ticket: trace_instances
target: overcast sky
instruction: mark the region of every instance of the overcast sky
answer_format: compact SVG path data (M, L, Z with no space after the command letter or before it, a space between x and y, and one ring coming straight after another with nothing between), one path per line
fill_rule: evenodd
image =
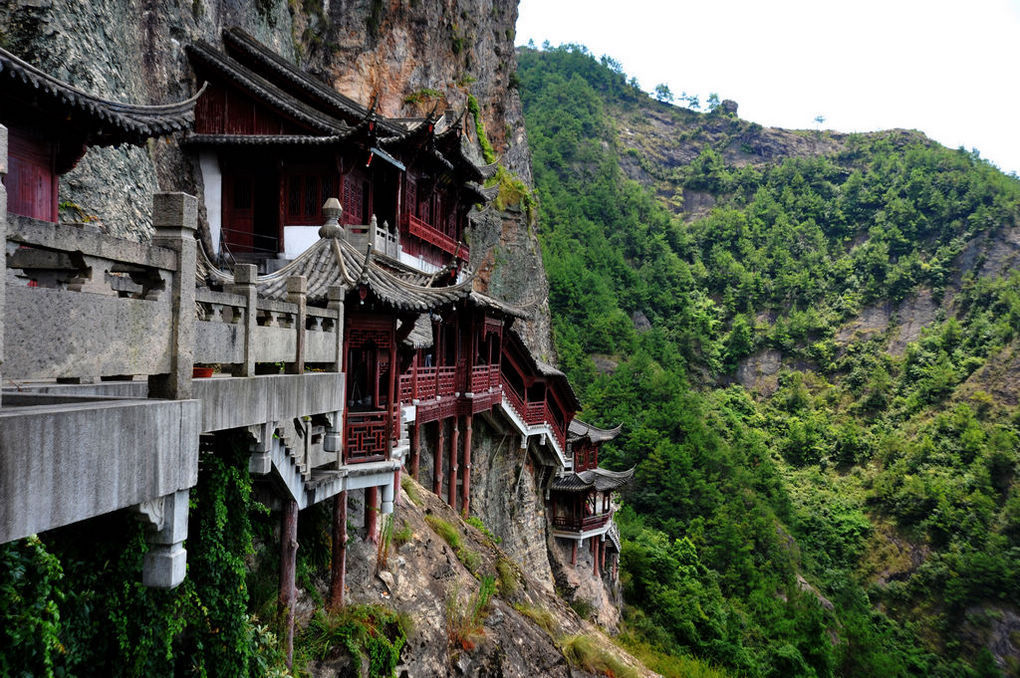
M684 91L705 98L712 92L739 102L739 117L762 124L793 128L815 128L814 117L825 116L824 128L842 131L865 131L898 127L919 129L948 147L974 148L1006 172L1020 171L1020 0L772 0L521 0L516 42L584 43L597 57L606 54L621 62L627 75L636 77L646 91L663 82L677 95Z

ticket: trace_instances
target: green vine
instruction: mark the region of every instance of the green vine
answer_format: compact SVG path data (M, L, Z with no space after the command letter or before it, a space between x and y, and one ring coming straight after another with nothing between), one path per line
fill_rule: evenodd
M485 125L480 113L480 108L477 100L472 94L468 94L468 109L473 118L479 143L486 163L493 163L496 159L496 154L486 134Z

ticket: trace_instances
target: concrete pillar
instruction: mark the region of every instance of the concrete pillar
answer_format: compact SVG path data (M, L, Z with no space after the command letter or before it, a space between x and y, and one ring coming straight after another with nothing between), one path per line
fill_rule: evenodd
M296 343L294 362L287 364L286 369L289 374L300 374L304 373L306 334L307 306L307 280L305 276L291 276L286 279L287 298L290 303L297 305L298 309L295 321Z
M420 425L415 421L411 428L411 438L410 442L411 450L410 473L412 478L419 481L419 474L420 452L419 446L420 442Z
M0 244L3 248L4 256L0 256L0 383L2 383L2 371L4 359L4 320L6 277L6 247L7 197L6 190L1 180L0 183ZM6 126L0 125L0 180L8 173L8 135Z
M462 513L465 518L469 517L470 503L471 459L472 431L472 414L465 415L464 430L463 461L462 508Z
M283 503L283 513L281 523L281 552L279 605L285 618L284 644L288 668L292 668L293 660L293 645L296 593L295 581L296 567L298 504L292 499L285 499Z
M383 515L388 515L393 513L395 490L395 486L387 484L382 486L382 492L381 503L379 512Z
M171 338L172 350L170 373L166 375L154 375L149 378L150 397L177 399L190 399L192 394L192 371L194 363L195 299L196 253L195 231L197 227L197 199L185 193L158 193L153 196L153 224L155 231L151 244L173 250L178 254L178 267L172 281L172 301L174 309L174 318Z
M255 284L257 277L257 267L252 264L237 264L234 269L234 282L228 289L233 293L245 297L245 314L243 326L244 338L244 362L234 369L234 375L249 377L255 375L255 337L257 322L257 296Z
M332 550L329 607L334 610L338 609L344 605L345 576L346 572L347 517L347 491L345 490L334 496L334 507L332 533Z
M442 478L442 462L445 450L444 420L440 418L437 422L438 432L437 442L434 453L433 491L437 496L441 496Z
M365 540L376 544L378 540L378 534L377 534L379 494L377 485L365 488L364 495L364 524L366 531Z
M169 589L174 588L183 582L186 574L186 552L182 545L187 537L188 526L189 490L185 489L139 505L138 510L146 515L156 530L146 536L150 547L143 560L143 584L150 587Z
M457 505L458 454L459 451L458 446L459 434L458 417L454 416L451 420L452 425L450 451L450 471L448 493L448 504L456 511Z

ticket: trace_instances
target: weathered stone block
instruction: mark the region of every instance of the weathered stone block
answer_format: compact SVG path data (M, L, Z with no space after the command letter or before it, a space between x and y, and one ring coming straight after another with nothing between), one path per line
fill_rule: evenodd
M179 543L168 546L153 545L143 558L143 584L150 587L168 589L176 587L183 582L186 572L186 550Z
M0 175L8 174L8 132L6 127L0 124ZM3 214L5 210L0 213Z
M197 199L193 196L180 192L174 193L156 193L153 197L153 226L157 229L167 228L171 229L178 228L193 230L197 229Z

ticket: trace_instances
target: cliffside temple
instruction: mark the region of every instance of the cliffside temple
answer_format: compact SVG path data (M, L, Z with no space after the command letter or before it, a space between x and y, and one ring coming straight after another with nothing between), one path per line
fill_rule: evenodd
M535 358L513 326L532 312L476 291L472 268L482 254L469 249L471 208L493 197L482 185L494 168L473 163L462 147L462 115L389 120L312 79L237 29L223 32L227 53L197 42L187 52L203 87L187 101L163 106L124 105L90 96L0 49L0 233L6 246L0 293L0 544L121 509L135 510L151 524L143 577L149 587L176 588L186 577L189 493L197 485L200 459L243 433L250 444L249 473L277 499L281 518L280 606L289 619L288 652L292 652L298 515L309 506L332 499L334 518L330 604L342 605L346 570L348 492L362 493L366 540L378 539L377 515L393 513L402 471L412 474L466 517L471 513L473 421L481 416L489 427L516 438L550 507L550 529L558 545L590 545L593 575L616 579L619 540L612 522L612 493L634 475L598 469L598 446L618 435L575 420L579 403L563 373ZM133 143L170 134L197 155L205 194L159 193L152 198L152 242L132 242L105 235L92 225L58 223L57 176L73 167L91 145ZM212 252L197 238L199 201L205 204Z

